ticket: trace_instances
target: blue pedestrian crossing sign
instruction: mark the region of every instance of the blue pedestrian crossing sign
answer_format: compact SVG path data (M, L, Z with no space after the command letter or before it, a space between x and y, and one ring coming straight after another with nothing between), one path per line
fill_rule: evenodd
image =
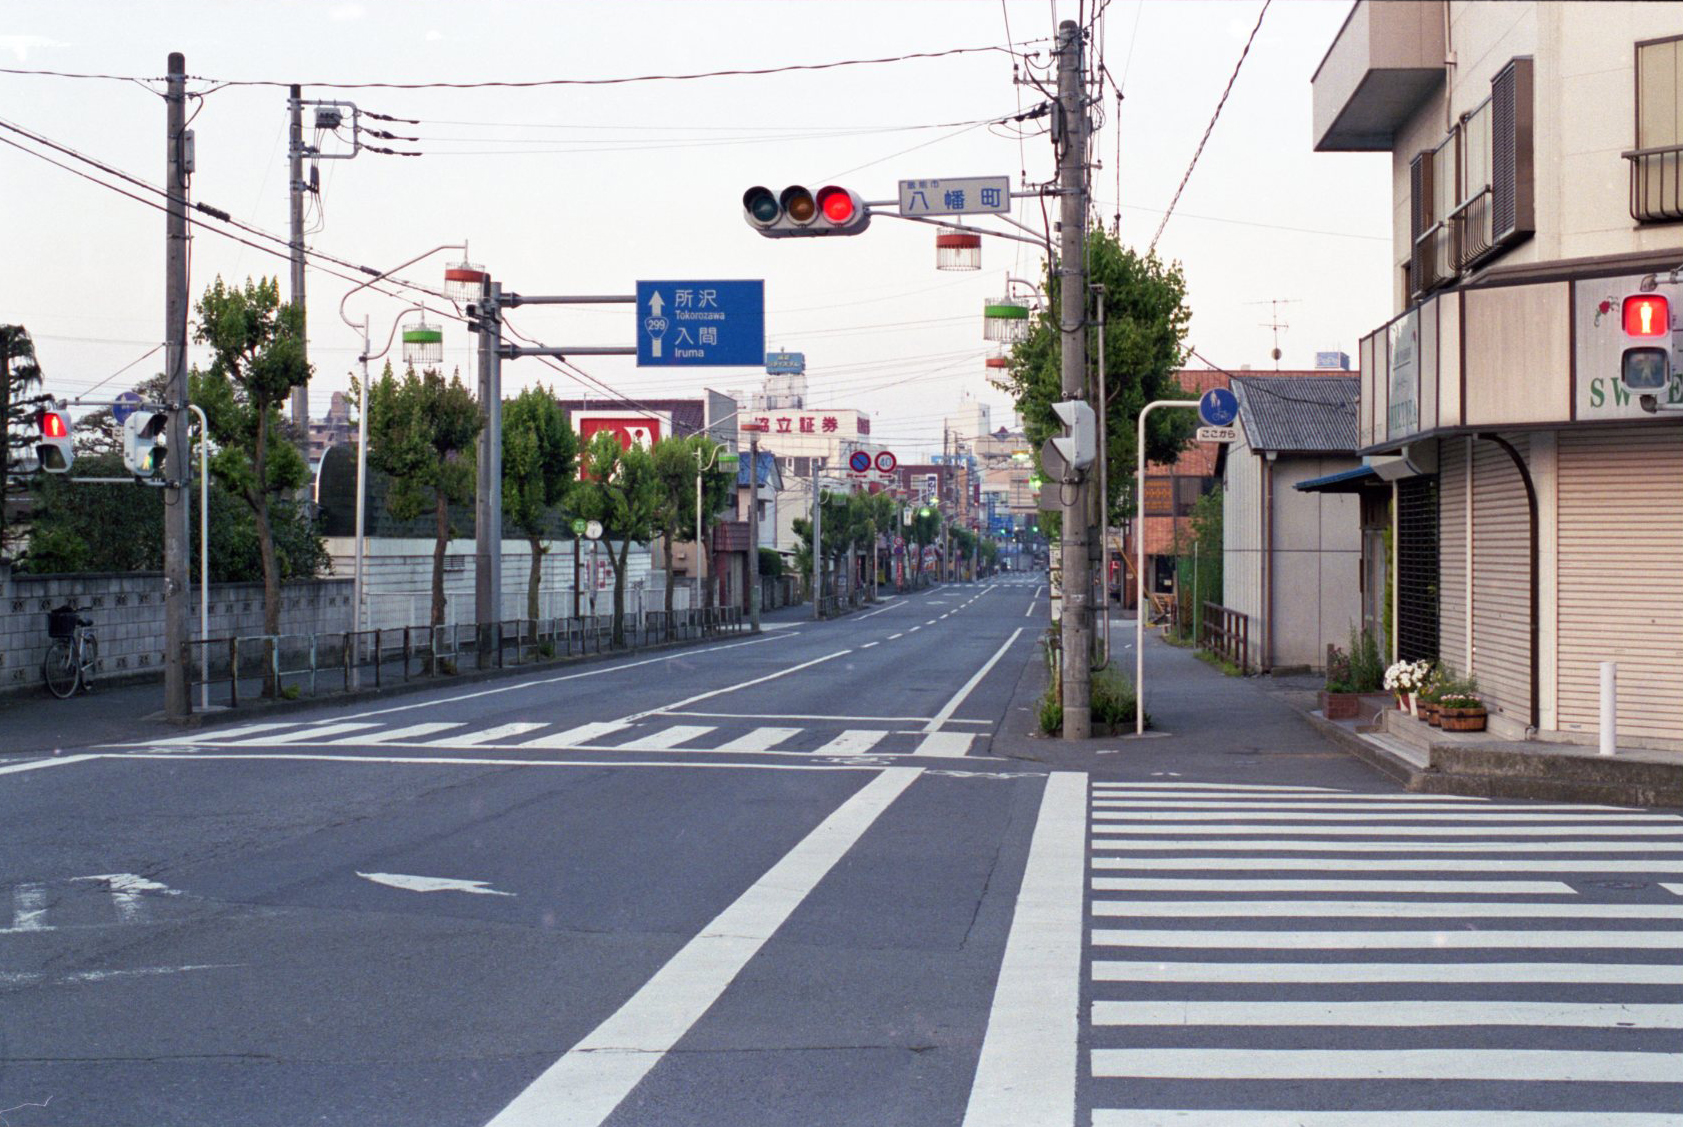
M1201 421L1208 427L1230 427L1236 419L1238 412L1238 402L1233 392L1225 388L1214 388L1204 393L1199 402L1199 413Z
M764 280L698 280L694 281L638 281L636 289L637 335L637 363L638 367L715 366L759 367L765 358L764 306Z

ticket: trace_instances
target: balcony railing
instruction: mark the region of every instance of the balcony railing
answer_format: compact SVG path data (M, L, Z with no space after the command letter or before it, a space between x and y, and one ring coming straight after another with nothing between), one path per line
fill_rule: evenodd
M1493 196L1492 189L1488 185L1454 209L1449 218L1453 234L1453 257L1457 270L1465 270L1484 258L1495 248Z
M1630 215L1639 222L1658 222L1683 220L1683 144L1626 151L1622 155L1630 164Z
M1418 298L1453 280L1456 274L1452 251L1451 228L1446 222L1438 222L1428 228L1415 240L1411 276L1414 297Z

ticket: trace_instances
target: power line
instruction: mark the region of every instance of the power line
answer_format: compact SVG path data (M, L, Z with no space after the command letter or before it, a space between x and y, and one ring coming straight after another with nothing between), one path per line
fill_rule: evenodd
M1148 247L1148 256L1154 251L1158 241L1171 216L1225 105L1272 0L1265 0L1253 28L1197 148L1179 185Z

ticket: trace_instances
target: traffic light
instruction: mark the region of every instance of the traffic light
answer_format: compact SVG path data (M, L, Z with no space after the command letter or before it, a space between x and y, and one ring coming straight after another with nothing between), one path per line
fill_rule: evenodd
M69 471L74 460L73 443L68 416L61 408L44 407L37 411L38 439L36 448L37 462L39 468L51 473L64 473Z
M1083 400L1071 400L1052 404L1053 410L1067 429L1066 435L1055 436L1050 440L1055 450L1072 469L1084 469L1094 461L1096 456L1096 416L1092 407Z
M1624 349L1621 362L1621 380L1626 388L1639 395L1652 395L1665 391L1669 384L1671 374L1670 361L1671 316L1667 297L1657 293L1643 293L1624 297L1621 311L1621 324L1626 337L1639 343Z
M167 446L159 441L168 421L168 413L161 411L133 410L125 420L123 430L123 458L125 467L138 477L149 478L163 471L168 453Z
M791 185L778 194L763 186L751 187L743 196L744 215L749 224L765 236L770 238L860 234L869 227L871 212L855 192L836 186L824 186L815 194L798 185Z

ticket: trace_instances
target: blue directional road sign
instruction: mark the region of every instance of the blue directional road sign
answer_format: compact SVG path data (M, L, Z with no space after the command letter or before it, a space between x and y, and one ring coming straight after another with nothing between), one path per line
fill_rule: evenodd
M637 286L637 363L639 367L716 366L760 367L765 357L764 308L764 280L705 280L701 281L638 281Z
M111 410L114 419L118 424L122 424L132 412L140 407L144 401L140 395L133 391L126 391L117 396Z
M1230 427L1236 419L1238 412L1237 398L1232 391L1224 388L1214 388L1204 393L1199 402L1199 414L1202 421L1206 426L1221 427Z

